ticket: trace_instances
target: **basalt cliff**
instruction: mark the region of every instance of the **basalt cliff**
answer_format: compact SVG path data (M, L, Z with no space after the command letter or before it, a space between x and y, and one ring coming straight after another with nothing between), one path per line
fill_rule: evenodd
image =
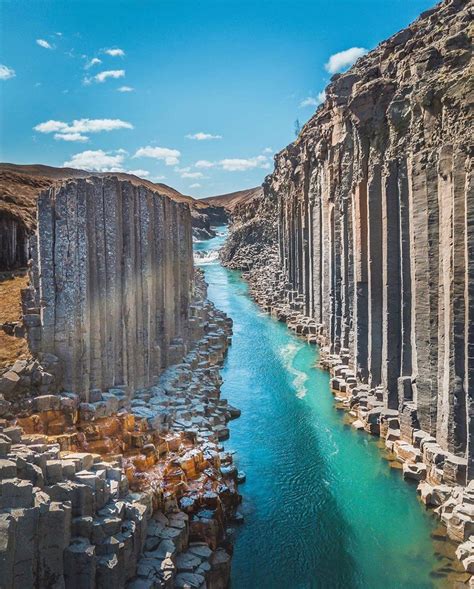
M29 239L36 230L36 202L41 192L55 184L66 180L92 177L105 177L107 173L94 173L84 170L69 168L58 168L42 165L19 165L0 162L0 271L22 268L27 264L29 257ZM174 201L188 204L191 212L193 235L196 239L206 239L216 235L211 226L227 220L227 213L220 204L196 200L167 185L150 181L125 172L114 172L114 177L125 180L136 186L142 186L150 190L156 191Z
M356 426L384 436L388 448L403 458L405 477L423 481L419 488L426 502L440 506L439 488L445 500L453 488L462 489L474 476L474 193L472 187L472 52L472 4L461 0L446 0L356 62L348 72L333 77L326 90L326 98L294 142L275 156L275 171L265 179L263 193L234 208L230 237L220 256L226 265L245 270L255 297L266 309L321 346L321 363L333 371L332 388L356 420ZM460 499L441 510L451 536L464 542L474 530L472 505Z
M206 299L206 282L193 264L191 207L143 184L117 175L89 175L47 184L35 199L36 216L28 233L29 285L22 290L23 324L12 337L28 336L28 354L0 372L0 588L129 588L183 587L223 589L229 585L231 549L226 530L240 502L237 486L238 475L231 454L225 452L221 442L230 435L226 423L240 413L220 397L220 369L232 332L232 322Z

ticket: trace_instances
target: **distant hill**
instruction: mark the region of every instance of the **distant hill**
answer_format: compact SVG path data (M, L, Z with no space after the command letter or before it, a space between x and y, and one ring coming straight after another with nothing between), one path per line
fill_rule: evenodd
M260 186L257 187L220 195L205 198L200 200L200 202L204 202L211 206L215 206L222 207L231 212L235 206L241 203L249 201L253 198L260 196L263 192L262 186Z

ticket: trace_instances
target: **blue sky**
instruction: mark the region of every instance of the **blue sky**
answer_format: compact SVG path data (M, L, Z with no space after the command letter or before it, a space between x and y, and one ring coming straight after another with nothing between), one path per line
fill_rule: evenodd
M0 157L2 161L60 166L68 162L76 167L134 171L155 181L167 183L184 193L202 197L259 185L273 166L272 155L294 139L294 120L304 123L314 111L332 71L340 70L364 49L371 49L384 39L404 27L433 4L432 0L281 0L268 1L198 0L191 1L91 0L45 1L0 0L0 98L1 102Z

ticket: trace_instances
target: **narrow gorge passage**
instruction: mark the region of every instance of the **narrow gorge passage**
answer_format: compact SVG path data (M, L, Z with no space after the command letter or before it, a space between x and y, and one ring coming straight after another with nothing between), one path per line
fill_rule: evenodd
M235 451L237 464L247 475L247 482L242 486L244 523L237 531L232 571L232 589L279 589L364 587L385 589L443 587L447 582L437 574L444 560L434 555L449 547L430 537L437 525L418 502L415 490L383 459L375 439L344 424L344 414L335 410L327 373L314 367L317 349L294 336L287 328L260 311L247 294L247 287L239 272L225 269L218 263L216 251L225 238L222 229L218 237L195 245L198 262L204 270L209 286L209 298L234 320L234 338L222 373L224 397L242 410L242 416L231 424L229 448Z

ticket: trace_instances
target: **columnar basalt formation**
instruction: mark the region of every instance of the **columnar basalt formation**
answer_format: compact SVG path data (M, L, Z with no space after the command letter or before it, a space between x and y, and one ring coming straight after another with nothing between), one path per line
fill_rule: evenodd
M64 366L63 385L66 389L80 394L87 400L91 389L103 390L120 384L132 390L148 385L168 366L183 357L189 345L192 327L189 314L193 275L191 223L188 206L171 200L143 187L111 177L72 180L51 188L39 196L38 203L38 229L33 249L32 286L25 294L25 316L31 351L49 353L58 357Z
M40 193L58 183L68 180L112 176L119 180L128 181L136 187L140 186L158 193L180 203L187 203L191 210L191 221L195 239L208 239L216 234L211 226L226 223L227 215L223 205L218 202L207 202L182 194L173 188L161 183L156 183L124 172L100 173L70 168L58 168L41 165L20 165L0 163L0 271L26 267L29 257L28 240L36 231L36 203Z
M469 3L462 0L446 0L359 60L347 73L334 76L326 90L326 99L306 125L297 140L275 157L275 171L265 180L263 197L251 204L251 212L234 211L234 227L222 255L225 263L248 270L255 294L265 307L322 345L322 362L334 371L333 388L351 392L374 433L384 419L394 419L392 437L419 448L429 466L427 476L432 483L465 484L474 475L474 272L474 192L472 188L472 126L469 112L472 87L470 75L471 45L468 28L471 17ZM264 249L253 246L265 225L268 237ZM414 433L422 431L425 438L414 438Z
M166 368L152 386L140 389L131 399L124 387L114 387L103 393L96 391L89 403L84 403L76 393L45 394L32 398L29 407L17 412L15 418L0 421L0 585L12 589L30 587L106 588L181 587L223 589L229 585L230 553L225 527L233 517L240 500L237 490L238 475L230 454L224 452L220 442L230 435L225 423L239 415L239 411L220 398L220 367L231 336L231 321L205 300L206 288L199 273L191 311L195 322L193 347L179 364Z
M24 290L24 320L33 357L17 362L0 375L0 586L11 588L83 588L128 587L132 589L167 587L223 589L229 585L231 549L226 526L242 518L236 512L241 498L237 491L239 476L231 455L225 452L221 442L229 437L227 422L241 413L220 397L220 368L232 334L232 321L207 301L207 288L201 272L193 267L191 218L189 207L145 187L112 176L71 180L50 187L39 197L37 235L31 248L31 286Z

